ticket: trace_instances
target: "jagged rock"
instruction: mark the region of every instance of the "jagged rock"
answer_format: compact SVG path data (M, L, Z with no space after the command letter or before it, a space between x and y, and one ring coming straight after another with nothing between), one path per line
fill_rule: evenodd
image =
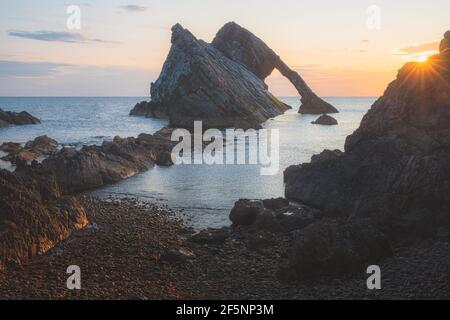
M189 31L178 24L172 28L172 46L161 73L156 82L151 84L151 95L152 99L145 107L145 103L139 104L130 114L135 115L142 115L169 118L171 126L178 127L193 128L193 120L203 120L203 128L219 128L232 127L247 128L258 127L263 122L272 117L282 114L288 107L269 93L263 82L243 66L227 58L218 50L211 45L201 40L197 40Z
M235 204L230 213L230 219L234 227L235 226L247 226L253 224L261 213L265 210L263 202L259 200L239 199Z
M259 230L263 230L271 232L290 232L294 230L302 229L317 220L321 218L321 213L317 210L303 206L291 206L287 200L282 198L277 199L255 200L241 199L236 202L230 213L230 218L233 227L243 227L247 229Z
M100 146L84 146L79 150L64 147L59 151L52 154L39 165L17 167L20 172L30 175L51 176L55 177L57 183L63 194L69 195L99 187L120 181L143 171L150 169L158 162L166 165L170 165L169 160L165 158L174 146L173 142L161 136L142 134L135 138L124 138L116 137L111 141L106 141Z
M302 102L305 106L316 107L323 113L338 112L333 107L316 96L299 75L288 67L264 42L247 30L234 23L228 23L220 30L211 44L198 40L188 31L177 24L172 29L172 47L159 78L151 87L151 101L138 103L130 113L132 115L169 118L171 126L192 128L192 120L202 120L204 128L215 127L219 128L232 127L247 128L258 127L263 122L286 111L289 107L274 97L269 91L263 80L276 68L293 83L302 96Z
M326 125L330 126L334 125L338 125L338 121L334 118L328 115L324 114L319 117L319 118L312 122L312 124L322 125Z
M0 147L0 151L2 151L6 153L10 153L15 152L22 148L21 144L20 143L8 142L4 142Z
M343 152L339 150L327 150L327 149L323 151L320 154L314 155L311 157L311 163L320 162L331 160L333 160L337 158L343 154Z
M249 31L243 28L234 22L229 22L220 29L213 41L212 45L221 51L225 56L234 61L241 63L262 80L267 77L276 69L292 83L301 96L302 105L299 110L300 113L310 114L337 113L338 110L317 96L306 83L297 72L288 67L274 51L267 46L264 42Z
M38 155L47 155L47 156L51 154L57 150L58 142L53 139L52 139L45 135L36 138L32 141L26 143L25 148Z
M269 209L274 210L279 210L285 208L289 206L289 202L287 199L279 197L279 198L264 199L263 202L264 206Z
M49 250L58 242L66 238L75 230L82 229L87 223L86 213L76 199L72 197L60 197L58 190L49 188L55 181L38 181L27 176L18 175L4 170L0 170L0 265L4 266L10 263L26 263L30 257L42 254Z
M380 259L393 253L390 244L385 235L367 221L357 221L346 223L338 223L328 220L323 220L307 227L297 232L295 237L293 246L289 253L289 267L285 270L291 278L304 279L308 279L314 277L328 275L333 275L362 270L371 264L376 262Z
M3 147L4 151L10 153L1 159L5 161L9 161L14 164L26 163L30 163L40 157L47 156L53 153L57 150L58 145L57 141L53 140L45 135L36 138L32 141L27 142L23 148L18 144L12 143L8 143Z
M433 233L438 226L450 226L450 201L448 195L450 191L450 57L442 52L423 63L407 63L399 72L396 80L390 84L382 97L377 100L363 119L359 128L346 139L345 153L327 161L322 161L290 167L285 171L286 197L312 206L324 210L326 214L347 217L371 217L386 231L391 231L393 235L408 231L417 236L419 231L428 234ZM445 40L440 49L447 47Z
M27 112L23 111L19 113L7 111L5 111L0 108L0 128L6 127L10 125L17 125L36 124L40 123L40 120L34 117Z

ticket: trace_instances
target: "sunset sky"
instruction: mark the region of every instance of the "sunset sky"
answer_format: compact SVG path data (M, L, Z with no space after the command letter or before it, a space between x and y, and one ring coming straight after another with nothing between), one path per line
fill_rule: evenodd
M450 0L421 1L409 0L343 0L339 1L263 0L157 0L139 1L111 0L83 1L57 0L36 1L14 0L0 3L0 96L148 96L149 83L156 79L170 47L170 27L178 21L197 37L210 42L221 26L229 21L234 21L256 34L281 56L287 64L299 72L318 94L324 96L376 96L381 94L388 83L394 79L397 69L408 60L419 60L434 52L445 31L450 29ZM267 80L270 90L277 95L296 95L295 89L275 71ZM81 9L81 30L69 30L65 24L69 16L66 12L68 5L78 5ZM367 8L376 4L381 10L380 29L369 29L366 23L368 18Z

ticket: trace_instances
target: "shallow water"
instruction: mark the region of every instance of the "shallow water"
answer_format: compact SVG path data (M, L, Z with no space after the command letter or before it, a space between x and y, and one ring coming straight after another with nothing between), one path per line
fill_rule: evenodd
M235 201L240 198L266 198L284 196L283 170L290 165L309 161L311 156L325 149L343 149L345 138L357 128L363 116L374 101L374 97L331 97L325 99L342 111L334 116L340 125L329 127L310 124L318 116L302 115L296 113L301 100L297 97L283 97L279 99L294 107L290 111L265 123L264 127L269 129L278 128L280 133L280 163L278 174L271 176L261 176L259 165L182 165L165 168L159 167L116 184L99 189L92 193L98 196L105 197L112 195L117 197L136 196L142 200L166 204L175 209L180 209L186 222L197 228L229 225L228 214ZM4 110L19 111L25 110L42 119L42 124L29 126L20 126L0 129L0 143L11 141L23 143L36 137L45 134L63 144L77 146L84 144L98 144L105 140L110 140L115 136L136 136L140 133L153 133L166 125L167 121L156 119L149 119L127 116L134 104L146 98L140 97L131 97L113 98L0 98L0 105Z

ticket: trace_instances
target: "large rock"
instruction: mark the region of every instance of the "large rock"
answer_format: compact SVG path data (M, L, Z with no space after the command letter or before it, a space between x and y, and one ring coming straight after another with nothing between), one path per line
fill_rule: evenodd
M257 128L263 122L286 111L289 107L271 95L263 80L276 68L293 83L302 96L302 101L305 105L316 106L322 113L338 112L334 108L316 96L299 75L291 69L261 40L247 30L234 23L228 23L220 30L211 44L196 39L188 30L184 29L178 24L172 28L172 46L157 82L151 84L151 101L138 103L130 113L131 115L169 118L171 126L191 128L193 120L202 120L205 128L217 127Z
M305 203L325 211L328 215L358 217L371 217L385 229L396 233L403 231L415 234L423 233L430 234L440 227L450 226L450 142L450 59L447 48L449 31L441 46L442 52L438 55L431 57L424 63L407 63L399 72L396 80L390 84L382 97L377 100L363 119L359 128L346 139L345 153L321 161L289 167L285 172L286 194L287 198Z
M138 104L135 109L131 111L131 115L140 115L169 118L171 126L193 128L193 120L202 120L204 128L216 128L235 127L244 128L258 127L263 122L272 117L282 114L289 107L270 94L262 81L242 65L227 58L213 46L201 40L197 40L189 31L178 24L172 28L172 46L161 73L156 82L151 84L151 102Z
M319 117L319 118L312 122L312 124L322 125L326 125L330 126L334 125L338 125L338 121L334 118L328 115L324 114Z
M304 206L298 206L290 205L286 199L280 198L275 199L256 200L242 199L236 202L230 213L230 219L234 228L238 227L247 230L263 230L271 232L289 232L301 229L321 218L320 211Z
M346 223L338 223L326 219L313 224L297 232L293 246L289 253L289 267L286 271L290 277L301 279L308 279L312 277L328 275L333 275L356 271L361 271L368 267L370 264L378 262L381 258L392 254L392 250L386 237L375 227L366 221L361 221Z
M0 107L0 128L6 127L10 125L17 125L36 124L40 123L40 120L34 117L27 112L23 111L19 113L7 111L3 111Z
M0 146L0 150L9 153L5 156L1 159L15 164L19 163L23 161L28 163L41 157L46 157L52 154L57 151L58 145L57 141L54 140L45 135L44 136L40 136L31 141L27 142L23 148L22 148L20 144L13 143L11 142L5 143Z
M40 164L18 168L19 171L29 175L50 176L54 177L63 194L69 195L96 188L123 180L140 172L150 169L156 164L171 165L170 153L174 143L162 136L142 134L135 138L125 138L115 137L113 141L106 141L100 146L83 146L80 151L73 148L63 148L59 151L52 154Z
M55 244L69 236L73 231L83 228L87 223L86 213L76 199L72 197L61 197L55 181L50 179L38 181L27 176L12 173L0 169L0 266L4 266L10 263L26 263L30 257L42 254L53 248Z
M267 77L276 69L292 83L300 95L302 104L299 110L300 113L311 114L337 113L338 110L317 96L306 83L298 73L293 70L271 49L264 42L249 31L243 28L234 22L229 22L220 29L213 41L212 45L218 49L230 59L238 62L245 66L257 76L263 80Z

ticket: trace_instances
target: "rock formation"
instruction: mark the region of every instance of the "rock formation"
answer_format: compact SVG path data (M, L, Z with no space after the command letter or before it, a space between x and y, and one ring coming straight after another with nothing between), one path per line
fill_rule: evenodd
M192 128L194 120L203 120L203 128L224 128L228 127L247 128L258 128L261 123L286 111L289 107L277 99L269 91L263 80L276 68L292 82L302 96L302 101L305 108L316 108L318 113L338 112L334 108L316 96L299 75L288 67L265 43L248 31L233 23L228 23L219 31L212 44L196 39L188 30L184 29L178 24L172 28L172 46L159 77L151 86L151 101L138 103L129 114L139 116L169 118L170 126Z
M171 150L174 145L172 141L158 135L141 134L136 138L125 138L115 137L113 141L106 141L100 146L83 146L80 151L73 148L64 148L48 157L40 164L34 163L30 166L21 167L19 172L25 172L29 175L53 176L63 194L70 195L120 181L141 172L152 168L155 164L167 166L172 165L171 158Z
M450 226L450 203L448 195L450 191L450 52L449 48L450 32L447 32L440 46L440 54L430 57L425 63L409 62L398 73L397 79L390 84L382 97L377 100L363 119L359 128L346 139L345 153L337 153L319 157L318 161L290 167L285 171L286 197L321 209L328 215L353 219L370 217L385 231L397 236L405 232L416 235L421 234L434 234L438 229Z
M339 111L317 96L310 88L297 72L288 67L276 53L271 49L260 39L234 22L229 22L220 29L213 41L212 45L218 49L231 60L239 62L245 66L263 81L266 78L276 69L292 83L297 90L301 97L302 105L299 110L299 113L310 114L337 113Z
M80 150L66 148L56 151L56 141L44 136L28 142L23 149L20 144L9 143L1 144L0 149L16 154L17 170L13 173L0 169L0 268L10 262L21 263L26 262L28 258L41 254L52 248L57 242L66 238L74 230L79 230L87 224L87 219L83 208L73 196L78 193L122 180L157 165L171 165L171 150L174 144L166 137L166 130L153 135L142 134L135 138L125 138L115 137L113 141L104 142L101 146L85 146ZM17 160L21 151L32 154L49 155L43 162L32 161L30 166L24 159Z
M82 229L87 223L86 213L76 199L72 197L62 197L54 180L50 178L44 178L39 181L25 175L20 175L0 169L0 270L10 263L26 263L30 257L42 254L51 249L58 242L66 238L75 230Z
M326 125L330 126L334 125L338 125L338 123L336 119L328 115L324 114L323 115L319 117L319 118L312 122L312 124L322 125Z
M36 124L40 123L40 120L34 117L27 112L24 111L19 113L7 111L3 111L0 107L0 128L2 128L6 127L10 125L17 125Z
M39 158L40 157L46 157L52 154L57 151L58 143L54 140L45 135L44 135L26 143L25 147L22 148L20 144L12 143L14 142L5 143L0 146L0 150L8 153L8 155L0 158L5 161L9 161L14 164L22 162L30 163L30 162Z

